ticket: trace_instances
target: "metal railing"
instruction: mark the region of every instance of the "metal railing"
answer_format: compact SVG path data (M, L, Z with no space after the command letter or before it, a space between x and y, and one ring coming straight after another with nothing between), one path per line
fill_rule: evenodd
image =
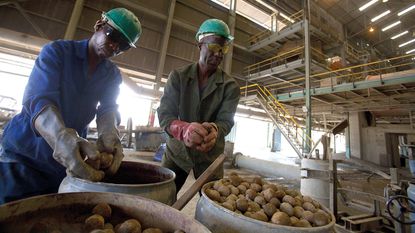
M350 83L367 79L371 75L378 75L381 80L383 74L395 72L400 68L407 66L412 65L414 61L411 58L415 57L414 53L400 56L383 60L371 62L363 64L353 66L345 67L340 69L312 74L310 77L312 80L312 87L320 87L322 81L329 81L329 85L335 85L341 83ZM293 84L288 84L284 82L280 82L276 83L270 84L265 87L271 90L277 90L286 88L291 86ZM289 80L290 82L298 85L304 83L305 77L301 77Z
M279 54L275 56L254 64L248 66L244 68L243 74L248 78L254 74L262 71L271 69L279 66L284 65L291 61L297 60L304 59L304 46L300 46L284 53ZM317 49L311 47L311 56L313 60L319 63L323 66L326 66L326 59L329 58ZM329 70L328 66L326 70Z
M287 17L292 20L291 21L285 18L282 18L281 20L277 20L280 22L286 25L286 26L277 31L277 32L296 22L301 21L303 17L303 10L301 10ZM266 30L262 31L249 37L248 42L248 43L252 45L268 37L274 33L276 33L270 30ZM271 18L277 17L279 13L277 12L278 13L273 13L271 16Z
M268 89L257 84L253 84L247 86L241 87L242 94L245 96L251 95L255 95L257 97L264 109L270 116L273 121L296 151L300 158L302 158L304 150L303 145L309 148L313 148L315 143L309 136L305 134L303 129L293 116L291 116L284 106L274 97Z

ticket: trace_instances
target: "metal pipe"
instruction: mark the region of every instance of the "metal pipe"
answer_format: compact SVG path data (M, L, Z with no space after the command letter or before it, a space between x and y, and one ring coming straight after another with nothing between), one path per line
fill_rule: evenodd
M237 1L235 0L231 0L230 5L229 13L228 24L230 30L230 34L233 35L234 35L235 31L236 11L236 5ZM233 45L231 44L229 51L225 56L224 63L224 70L227 74L231 74L232 63L233 51Z
M306 115L306 141L304 149L303 148L303 153L308 153L311 148L311 131L312 123L311 94L310 89L311 85L310 76L310 67L311 63L310 50L310 33L309 29L310 19L310 0L304 0L305 2L304 8L307 8L303 11L307 14L304 14L304 33L305 47L304 45L305 51L305 89L306 97L305 95Z
M158 67L157 67L155 84L155 90L159 90L160 86L160 84L163 73L166 57L168 44L171 31L171 29L175 8L176 0L171 0L167 21L163 37L162 46L160 50L158 62Z
M69 40L75 39L74 38L74 36L76 32L77 26L79 22L80 17L83 9L84 0L76 0L72 12L71 17L65 32L64 39Z

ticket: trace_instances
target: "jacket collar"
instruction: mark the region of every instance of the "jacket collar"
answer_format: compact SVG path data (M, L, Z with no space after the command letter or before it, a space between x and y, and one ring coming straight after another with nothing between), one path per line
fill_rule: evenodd
M203 90L202 95L200 99L203 99L210 95L210 94L216 90L218 85L224 83L224 78L223 71L218 67L216 71L208 78L208 83L205 89ZM199 89L197 80L198 76L198 74L197 70L198 64L194 63L190 69L189 76L190 79L193 79L197 81L193 82L194 87L193 87L195 92L194 94L199 97Z
M88 55L88 47L89 39L84 39L86 40L76 41L75 42L75 52L77 57L86 61L87 63ZM103 63L105 68L110 68L111 64L110 65L109 59L103 59L100 64L97 65L101 66Z
M214 80L215 83L219 84L224 82L223 72L219 66L216 71L209 77L209 79L208 83L211 83L211 80ZM191 65L190 72L189 71L188 76L191 80L192 79L198 78L198 63L195 63Z
M85 39L87 40L75 41L75 48L77 57L81 59L87 59L88 47L89 39Z

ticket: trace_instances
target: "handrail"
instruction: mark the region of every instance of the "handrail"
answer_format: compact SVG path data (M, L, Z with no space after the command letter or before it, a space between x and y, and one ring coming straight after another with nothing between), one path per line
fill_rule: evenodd
M301 10L297 12L289 16L287 16L295 22L292 22L287 19L277 20L288 26L296 22L301 20L303 16L303 10ZM264 30L253 35L248 38L248 43L256 42L263 39L265 36L263 35L269 35L273 33L272 31L268 30ZM274 15L278 15L279 13L280 12L275 12L270 15L271 19Z
M285 59L293 57L297 55L304 55L304 46L300 46L289 51L279 54L275 56L259 62L245 67L244 69L244 73L248 75L250 75L251 71L258 72L256 71L261 71L261 67L262 68L283 62L285 62ZM324 60L328 57L315 48L311 47L312 56L313 56L317 55L320 60L320 61Z
M267 65L271 64L271 61L277 61L283 57L289 55L297 55L299 51L301 51L304 47L305 46L301 46L294 49L281 54L279 54L275 56L262 61L248 66L243 69L246 70L251 70L255 69L253 67L259 68L264 66ZM270 63L267 63L268 62Z
M339 69L331 71L327 71L310 75L310 78L318 78L318 82L326 77L335 79L349 76L350 77L356 76L360 77L359 73L360 74L370 73L378 71L382 71L390 69L404 66L409 65L413 63L412 61L392 66L381 67L377 68L373 68L374 65L389 64L389 61L391 61L413 57L415 57L415 54L408 54L383 60L362 64L346 67ZM265 87L269 88L279 86L280 88L290 86L285 83L281 82L279 83L270 84ZM293 79L291 79L290 82L296 82L300 81L305 80L305 76ZM371 68L368 70L354 70L357 69L365 67ZM338 74L342 72L347 72L347 74ZM356 79L352 81L357 81Z
M266 87L261 87L260 85L256 84L252 84L239 88L242 90L246 89L245 93L250 92L257 92L262 97L266 100L268 99L264 97L266 97L271 98L272 102L270 102L274 105L275 109L273 110L277 110L280 114L286 118L288 117L297 129L300 129L301 129L301 127L295 119L291 116L287 110L272 94ZM314 144L314 142L307 134L305 139L303 136L301 131L299 134L298 132L296 129L296 135L299 135L302 140L304 140L309 147L312 148ZM253 87L256 89L254 90L248 91L248 89Z

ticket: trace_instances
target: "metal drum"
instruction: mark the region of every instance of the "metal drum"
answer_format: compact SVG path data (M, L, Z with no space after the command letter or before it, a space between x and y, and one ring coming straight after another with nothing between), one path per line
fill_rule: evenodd
M307 177L301 176L301 186L300 190L303 195L307 195L321 203L323 205L327 207L329 206L330 197L330 193L329 189L330 185L328 177L326 178L317 178ZM329 162L326 160L307 159L303 158L301 161L301 170L312 171L322 171L324 172L329 170Z
M176 187L174 182L175 176L174 172L166 168L155 165L144 163L125 161L123 161L117 173L113 177L107 178L100 182L94 182L70 176L65 177L61 183L59 189L59 193L74 192L109 192L131 194L140 196L161 202L168 205L172 205L176 200Z
M323 233L334 232L335 219L333 214L329 212L327 208L323 206L323 210L330 213L332 220L329 224L319 227L305 228L277 225L272 223L268 223L253 219L233 212L221 206L208 198L204 191L213 186L214 182L209 182L202 187L202 195L197 204L195 218L214 233L250 233L254 232L267 233L276 233L274 232L283 233Z
M155 227L159 228L165 232L173 232L176 230L181 230L188 233L192 232L205 233L211 232L206 227L190 217L173 208L158 202L132 195L111 193L82 192L80 193L73 193L53 194L33 197L5 204L0 206L0 228L2 233L25 233L32 232L34 224L42 223L47 224L48 230L58 230L63 233L85 232L83 228L85 219L91 215L92 208L99 203L108 203L112 209L111 218L105 222L111 222L113 226L130 218L134 218L140 221L143 229L150 227Z

